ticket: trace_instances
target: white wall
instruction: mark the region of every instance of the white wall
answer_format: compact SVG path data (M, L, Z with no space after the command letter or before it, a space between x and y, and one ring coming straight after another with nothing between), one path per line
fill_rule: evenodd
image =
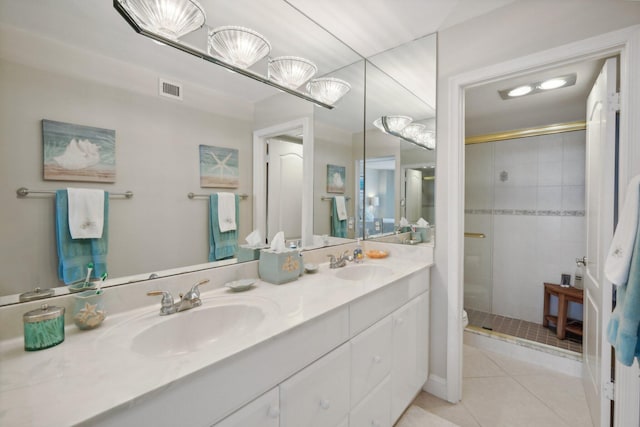
M133 199L113 199L110 204L109 275L114 277L206 262L208 255L208 199L187 199L187 192L208 193L215 189L199 189L199 144L238 148L239 152L240 174L240 187L231 191L251 194L252 144L252 122L229 118L186 107L177 101L145 95L73 77L57 74L2 60L0 65L0 166L2 213L0 224L0 258L3 264L0 270L0 293L12 294L39 286L48 287L57 285L57 257L55 243L53 197L35 195L22 200L16 197L15 190L23 186L36 190L52 190L69 186L99 188L114 192L134 191ZM116 131L116 180L115 184L43 181L41 119L46 119L111 129ZM240 204L240 237L251 231L252 215L249 199Z
M432 389L445 398L443 385L447 376L447 316L449 304L447 296L448 286L458 286L449 280L449 263L455 261L449 251L451 243L446 233L451 221L455 221L456 213L449 211L449 202L459 195L451 185L453 176L458 172L450 170L457 160L449 158L447 147L449 143L449 109L458 110L460 99L448 99L448 84L451 77L490 65L542 51L587 38L640 23L640 3L619 0L605 1L586 0L570 0L564 1L540 0L533 2L516 2L505 7L440 32L438 39L438 116L436 196L436 219L438 226L435 249L435 266L432 270L432 282L430 366Z
M465 240L465 306L505 316L537 323L542 323L543 282L559 283L561 273L575 275L575 258L583 257L585 248L584 195L585 131L579 131L480 144L467 145L465 151L466 168L465 179L465 231L485 233L487 241ZM568 317L582 319L582 306L571 303ZM557 303L554 298L552 312L557 312ZM501 177L502 172L508 173L505 181ZM472 262L480 258L485 262ZM493 273L487 275L487 268Z

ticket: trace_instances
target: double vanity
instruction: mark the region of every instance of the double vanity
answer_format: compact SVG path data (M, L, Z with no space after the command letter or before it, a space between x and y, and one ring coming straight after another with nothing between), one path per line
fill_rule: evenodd
M229 281L258 277L258 262L243 263L105 289L107 320L96 330L80 331L72 323L67 325L65 342L55 347L37 352L24 352L20 315L43 302L0 308L0 322L4 325L0 345L0 424L13 426L76 425L109 426L140 425L248 427L352 426L392 426L426 382L428 371L429 313L429 273L433 257L432 245L409 246L366 241L365 249L390 249L390 257L333 269L325 261L328 255L354 249L352 244L304 252L305 262L321 262L318 271L281 286L259 281L247 292L232 292L223 285ZM160 317L160 297L148 297L147 292L161 290L177 295L204 278L211 282L200 286L202 306ZM73 297L69 295L46 300L49 305L70 306Z

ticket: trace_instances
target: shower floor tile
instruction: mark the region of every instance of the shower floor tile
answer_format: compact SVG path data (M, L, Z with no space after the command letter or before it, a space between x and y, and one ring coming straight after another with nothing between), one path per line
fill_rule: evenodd
M571 351L582 353L582 337L568 333L565 340L558 340L556 334L555 327L546 328L540 324L479 311L466 309L469 320L469 325L491 330L508 335L533 341L549 345Z

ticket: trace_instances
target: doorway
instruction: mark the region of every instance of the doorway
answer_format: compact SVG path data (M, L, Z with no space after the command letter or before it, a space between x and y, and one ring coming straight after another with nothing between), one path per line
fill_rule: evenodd
M492 81L504 76L514 75L532 70L595 58L600 58L620 53L621 75L620 155L621 163L617 174L621 185L626 185L634 174L640 172L640 152L631 142L640 139L640 130L630 119L636 115L640 96L637 84L629 77L637 74L639 64L630 59L640 54L640 47L635 44L640 37L639 27L631 27L626 29L580 41L539 53L453 76L448 81L449 98L454 106L448 110L446 133L440 132L439 136L458 143L448 145L442 179L448 180L440 201L447 204L441 208L450 213L451 219L444 225L448 238L447 250L436 253L436 264L441 263L440 269L448 280L457 285L447 287L449 306L447 320L447 399L453 403L461 399L462 360L462 316L463 289L464 207L463 199L464 191L464 121L463 102L465 89ZM626 381L622 386L616 381L615 388L625 387L621 394L631 393L636 402L639 397L635 382ZM630 422L637 422L638 412L627 407L626 411L615 415L617 422L625 419ZM573 55L567 59L567 52ZM621 369L617 363L616 371Z

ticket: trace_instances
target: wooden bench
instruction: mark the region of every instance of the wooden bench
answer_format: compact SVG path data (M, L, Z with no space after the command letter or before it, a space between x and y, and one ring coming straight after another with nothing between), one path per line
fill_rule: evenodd
M567 331L575 334L581 336L583 335L582 322L578 321L574 321L568 322L567 316L568 306L568 302L573 302L583 304L583 290L572 287L563 287L557 284L548 283L544 283L544 299L543 322L543 326L548 327L550 321L556 325L557 335L558 339L564 340ZM550 315L550 299L552 295L558 297L558 316Z

